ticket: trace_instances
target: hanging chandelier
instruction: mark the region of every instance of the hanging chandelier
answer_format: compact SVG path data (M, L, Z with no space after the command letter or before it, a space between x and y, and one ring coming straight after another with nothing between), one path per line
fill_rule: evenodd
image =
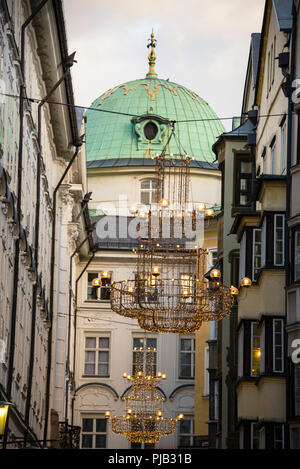
M229 314L234 300L231 289L220 284L220 277L215 277L208 280L204 277L206 269L207 250L202 248L204 231L204 220L214 216L214 209L209 209L203 204L194 205L191 201L190 172L191 157L185 154L166 153L166 149L171 138L174 134L174 128L162 153L155 157L156 163L155 167L156 181L155 203L150 206L147 212L135 209L135 214L139 219L139 232L140 244L138 249L133 250L137 257L136 269L131 279L111 284L111 309L120 315L137 319L141 328L148 331L178 333L186 334L194 332L200 328L203 321L218 320Z
M164 418L163 413L162 404L164 400L157 386L160 379L166 379L166 375L161 373L154 373L154 355L157 349L149 348L134 348L137 361L134 377L124 372L123 377L131 382L131 387L124 399L126 402L126 414L122 416L112 416L108 410L105 414L107 419L111 419L112 427L112 431L117 434L125 435L128 441L132 443L147 443L153 444L159 441L161 437L170 435L175 432L177 422L184 418L183 414L179 414L177 418Z

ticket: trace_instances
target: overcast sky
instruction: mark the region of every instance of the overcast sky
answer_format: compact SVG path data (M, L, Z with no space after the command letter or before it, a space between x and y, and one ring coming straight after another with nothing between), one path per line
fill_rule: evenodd
M77 50L76 58L78 62L72 70L76 104L88 106L103 93L116 85L132 80L145 77L148 67L147 56L149 52L146 46L153 27L157 42L156 53L157 57L156 70L159 78L167 79L183 85L197 93L207 101L220 117L228 117L240 114L243 90L249 51L251 33L261 31L265 0L186 0L162 0L158 1L124 0L64 0L69 48L70 52ZM231 125L223 121L226 128Z

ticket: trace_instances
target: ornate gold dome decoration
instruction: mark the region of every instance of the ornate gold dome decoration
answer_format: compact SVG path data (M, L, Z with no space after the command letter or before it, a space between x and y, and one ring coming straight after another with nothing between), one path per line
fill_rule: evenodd
M153 86L153 90L151 87L152 84L147 82L141 82L132 87L128 87L127 84L122 84L117 86L112 89L108 90L102 97L98 105L102 105L104 101L117 91L118 89L122 88L125 90L124 95L126 96L131 91L136 89L141 86L145 86L145 89L151 98L151 101L155 101L156 96L159 92L161 87L163 87L171 92L174 96L178 96L177 89L182 89L187 95L197 102L201 99L205 102L207 102L197 95L197 94L181 85L176 85L172 88L164 83L158 83Z
M154 50L156 46L157 42L158 41L154 38L154 34L152 30L151 38L150 38L148 43L147 48L150 48L150 52L148 56L149 64L149 70L146 76L147 77L157 77L155 70L154 66L155 68L156 56Z
M131 388L124 398L126 402L126 414L122 416L112 416L108 410L105 415L107 419L111 419L112 425L112 431L117 434L125 435L128 441L135 443L157 443L162 436L166 436L174 433L176 428L176 422L183 419L183 414L179 414L177 418L164 418L162 404L164 400L157 386L158 382L162 379L166 379L166 375L159 372L155 374L154 367L154 355L157 349L149 348L135 348L136 364L134 377L124 372L123 377L131 382Z

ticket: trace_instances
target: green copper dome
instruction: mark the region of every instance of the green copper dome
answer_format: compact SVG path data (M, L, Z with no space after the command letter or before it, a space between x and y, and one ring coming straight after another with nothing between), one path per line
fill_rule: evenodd
M151 76L145 78L128 82L109 90L94 101L91 107L86 113L86 126L85 130L87 163L88 167L143 164L142 161L147 160L161 151L166 143L172 128L169 121L175 121L175 130L176 140L173 136L169 145L169 152L176 154L185 152L199 162L211 163L216 159L211 147L225 129L215 113L205 101L193 92L183 86ZM179 122L206 119L201 122ZM124 113L128 115L114 114L114 112ZM146 130L146 125L150 123L148 127L150 134ZM104 110L111 112L100 112Z

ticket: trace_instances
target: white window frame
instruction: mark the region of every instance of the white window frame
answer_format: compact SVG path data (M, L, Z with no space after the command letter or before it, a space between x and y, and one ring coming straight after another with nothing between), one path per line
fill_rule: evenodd
M157 336L153 335L154 336L150 335L145 336L141 334L134 334L132 337L132 341L131 366L132 374L134 374L134 366L136 366L136 364L134 358L134 353L139 353L134 350L135 349L134 340L137 339L145 341L146 339L146 348L150 346L147 344L148 340L155 340L156 342L155 348L156 350L154 353L154 374L156 374L158 370L158 351L157 353L158 347L157 349L158 340Z
M180 436L185 437L189 436L190 440L190 446L185 446L187 447L191 447L193 446L194 434L194 426L195 428L194 416L188 415L186 416L184 416L183 421L190 421L191 423L191 432L189 433L180 433L180 425L179 423L178 436L178 446L179 448Z
M284 266L285 262L285 253L284 249L285 243L285 215L281 214L275 214L274 219L274 265L277 266ZM277 264L276 260L277 248L276 250L277 242L277 228L277 220L279 217L283 219L282 228L282 238L282 262Z
M273 350L272 348L273 356L273 372L276 373L283 373L284 371L284 324L283 319L273 319L272 329L273 335ZM276 354L275 356L276 347L277 347L275 343L275 323L280 321L281 325L281 334L280 332L281 338L281 368L278 370L275 369L275 362Z
M93 420L93 431L91 432L84 432L81 429L80 448L83 449L106 449L109 447L108 442L108 423L106 419L104 414L95 415L94 413L93 415L87 414L81 414L81 428L83 428L83 419L89 419ZM106 437L106 443L105 447L101 448L96 448L96 435L105 435ZM96 432L96 421L97 419L106 421L106 432ZM83 435L91 435L92 437L92 448L82 447L82 443Z
M251 366L250 373L251 377L253 377L257 378L260 374L261 373L261 369L260 367L259 374L259 375L257 375L253 374L253 340L253 328L258 325L258 322L254 321L252 321L251 324L251 351L250 349L251 357Z
M205 347L204 350L204 384L203 395L205 396L209 396L210 391L209 386L209 370L208 372L209 364L209 347Z
M261 327L260 344L261 355L260 360L260 373L263 374L264 374L265 370L265 323L263 323Z
M188 380L195 379L195 355L196 343L195 336L191 336L181 335L179 337L179 353L178 374L178 378L181 380L185 379ZM191 371L191 376L181 376L181 356L183 353L187 353L191 354L191 363L190 367ZM192 347L191 351L186 351L181 349L181 340L191 340L192 346Z
M294 258L294 280L295 282L299 282L300 281L300 226L296 227L294 234L294 254L293 252ZM297 265L298 267L297 272L296 269ZM297 243L297 239L299 242L299 243ZM297 247L298 244L298 249ZM298 275L297 273L298 270Z
M241 283L241 279L245 277L246 267L246 231L241 238L240 249L240 258L239 273L240 281Z
M295 370L294 375L294 398L295 414L296 416L300 416L300 364L296 364L294 370Z
M244 326L242 323L242 327L241 325L238 335L238 377L242 377L244 374Z
M100 273L95 270L89 271L87 272L86 283L86 301L90 301L106 303L111 301L108 299L101 299L101 293L102 289L108 288L106 286L102 286L97 289L97 299L88 298L89 281L88 279L90 274L98 275L98 278L101 278L101 272L105 271L109 272L110 276L109 278L110 280L110 286L112 282L112 280L113 272L107 269L101 269Z
M217 380L216 379L213 383L213 395L214 399L213 403L214 409L214 420L217 421L218 421L219 417L219 395L219 381Z
M110 333L106 332L102 333L102 332L97 333L92 331L84 333L84 351L83 358L84 356L83 371L83 377L98 377L102 379L108 378L110 377L111 361L111 337ZM108 375L102 375L98 373L99 369L99 352L103 351L108 352ZM86 352L95 352L95 374L89 374L85 372L85 367L89 364L86 360ZM86 348L86 339L91 338L96 339L96 348ZM109 348L99 348L99 339L101 338L108 339L109 343Z
M276 140L271 147L271 174L274 175L276 174Z
M144 178L139 181L139 196L140 204L147 206L149 206L155 203L155 193L158 187L158 182L156 178L152 177L147 177L149 178ZM142 202L142 193L148 193L149 195L149 204ZM150 188L148 189L143 189L142 187L142 183L149 180L150 182ZM153 188L153 181L155 181L157 187Z
M259 423L257 422L251 422L251 449L254 449L254 444L253 446L254 440L254 425L256 425ZM260 445L260 443L259 434L257 438L258 440L258 445Z
M285 433L284 424L274 425L273 431L274 433L273 432L274 438L274 447L275 449L275 445L276 441L278 441L282 442L282 449L285 449ZM282 439L280 440L275 440L275 431L276 427L281 427L282 431Z
M263 245L262 238L263 234L261 229L254 229L253 232L253 245L252 250L253 248L252 255L252 280L256 282L257 278L255 275L255 260L256 258L260 258L260 266L258 270L260 270L262 266L262 243ZM260 245L261 253L260 255L256 255L255 252L255 247L256 245ZM256 240L256 235L259 231L260 235L260 240L258 243Z
M265 217L262 226L262 236L261 234L262 250L261 252L262 256L262 267L265 266L266 262L266 226L267 224L266 219Z
M286 171L287 151L287 122L285 121L282 126L281 131L281 175L283 175Z

